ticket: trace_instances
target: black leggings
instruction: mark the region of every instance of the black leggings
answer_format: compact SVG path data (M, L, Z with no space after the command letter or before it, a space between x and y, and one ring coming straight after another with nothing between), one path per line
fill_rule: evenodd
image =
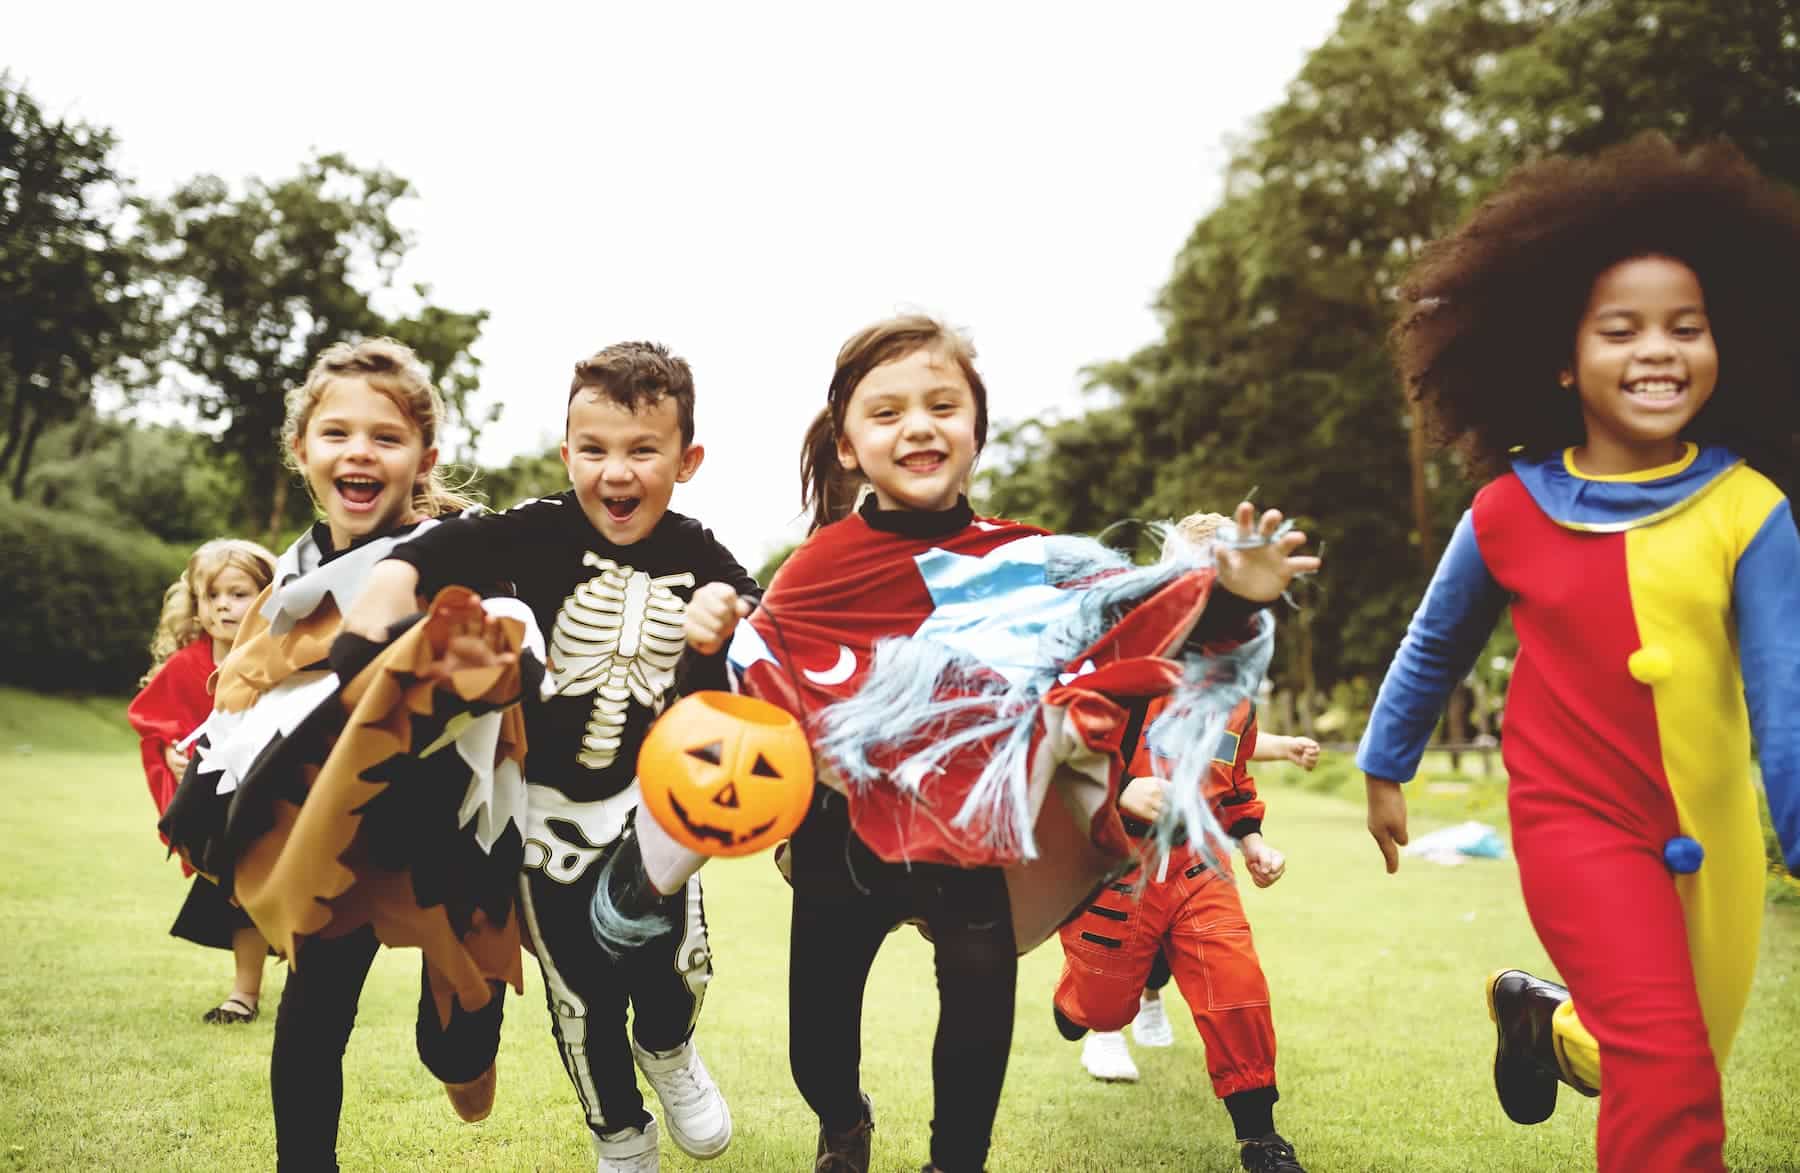
M343 1093L343 1056L355 1021L360 994L380 945L372 929L366 927L339 938L308 940L286 981L277 1012L269 1076L276 1129L277 1169L294 1173L336 1170L336 1144ZM421 966L421 990L416 1032L418 1053L425 1066L441 1081L461 1084L479 1077L495 1060L502 1021L504 984L492 981L493 994L485 1008L469 1014L454 1002L450 1024L442 1028Z
M792 843L793 908L790 963L790 1061L797 1088L827 1130L841 1133L863 1119L859 1075L863 994L874 958L890 930L905 919L922 918L933 943L940 1009L932 1063L934 1098L931 1161L946 1173L971 1173L983 1168L1004 1079L1013 1028L1017 961L1012 921L1004 874L996 869L882 863L849 831L844 798L823 788Z

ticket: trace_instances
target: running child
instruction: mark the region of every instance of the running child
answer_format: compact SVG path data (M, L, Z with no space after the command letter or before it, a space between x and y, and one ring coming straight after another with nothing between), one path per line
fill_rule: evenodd
M1407 837L1402 782L1413 776L1442 706L1509 605L1521 647L1508 696L1503 750L1515 851L1529 918L1568 988L1509 969L1489 980L1485 994L1497 1025L1496 1088L1507 1115L1529 1125L1552 1114L1559 1080L1600 1099L1597 1150L1600 1169L1723 1169L1720 1075L1750 992L1764 896L1763 851L1751 765L1752 737L1788 867L1800 866L1800 592L1800 543L1789 502L1770 479L1790 472L1800 365L1800 300L1791 277L1800 263L1800 197L1759 175L1732 147L1716 143L1685 152L1650 134L1590 158L1551 158L1520 168L1453 233L1427 248L1406 283L1394 343L1405 386L1490 480L1458 523L1379 693L1357 760L1367 775L1368 825L1392 873Z
M815 530L781 569L758 610L740 627L741 602L722 589L697 594L688 614L689 643L705 649L734 634L730 656L746 687L807 722L823 772L814 805L791 843L793 917L790 950L790 1059L797 1087L820 1121L816 1171L868 1170L873 1112L860 1080L862 993L876 954L893 925L918 918L933 939L940 1009L932 1062L934 1108L928 1169L972 1173L985 1165L1011 1042L1018 952L1036 945L1128 851L1112 807L1119 766L1111 749L1125 715L1115 696L1163 694L1180 683L1182 649L1236 640L1230 683L1207 688L1213 732L1266 664L1269 630L1258 609L1317 559L1293 556L1304 535L1278 532L1281 516L1240 507L1238 523L1255 547L1227 552L1214 589L1210 572L1126 568L1078 543L1015 523L975 517L963 492L987 433L988 403L968 340L929 317L905 315L862 329L842 347L826 401L803 446L802 476Z
M201 871L215 876L292 966L279 1003L270 1070L278 1169L333 1169L343 1093L343 1057L365 981L380 944L418 944L424 956L417 1030L418 1053L464 1120L481 1120L493 1105L503 979L521 985L516 919L509 914L522 844L512 813L524 804L514 749L524 740L512 702L525 687L527 615L498 620L464 593L440 599L429 615L393 643L394 658L369 665L369 649L338 640L343 618L382 556L470 505L435 465L444 403L413 351L391 339L328 346L288 398L282 454L304 481L321 519L280 556L274 582L255 603L217 677L214 711L195 742L194 757L161 825L171 842ZM420 764L407 751L414 735L443 747Z
M724 1152L733 1134L730 1112L692 1039L712 967L698 874L642 911L660 918L664 930L616 955L602 948L590 928L589 909L607 863L630 872L639 844L629 830L639 800L635 764L644 732L669 698L695 687L726 688L723 655L683 657L683 626L689 598L712 585L750 602L760 593L754 580L701 523L668 509L674 489L698 472L706 451L694 439L694 381L687 363L657 343L631 342L612 345L574 366L561 453L573 488L502 513L451 521L392 551L347 622L371 637L416 608L415 595L506 575L549 639L548 696L525 706L529 811L519 907L542 973L556 1043L583 1110L602 1172L658 1168L658 1128L638 1089L633 1061L657 1092L671 1139L688 1155L707 1160Z
M153 663L126 715L140 738L144 769L159 819L167 808L189 759L182 745L213 709L208 680L228 651L251 602L272 581L275 557L255 542L220 538L201 545L189 558L181 576L165 592L161 617L151 647ZM195 876L170 934L204 946L233 952L234 977L230 995L202 1016L202 1022L218 1025L243 1024L256 1020L268 944L242 910L227 900L216 884L183 863L184 874Z
M1170 763L1157 722L1165 706L1159 699L1138 715L1140 735L1119 802L1127 834L1142 843L1137 866L1101 889L1087 908L1059 930L1065 960L1052 1005L1059 1032L1072 1041L1086 1035L1082 1062L1094 1074L1100 1057L1089 1055L1095 1039L1112 1040L1128 1065L1121 1028L1140 1012L1140 994L1160 963L1173 972L1204 1042L1212 1088L1231 1116L1243 1167L1256 1173L1301 1173L1294 1147L1275 1129L1275 1039L1268 987L1227 857L1211 861L1184 841L1160 859L1152 833L1164 813ZM1285 872L1285 857L1262 839L1264 807L1247 768L1260 749L1254 707L1247 698L1237 705L1209 765L1205 796L1225 833L1237 843L1252 881L1262 888L1276 883ZM1172 557L1182 545L1209 550L1226 518L1198 513L1178 522L1165 543L1164 558ZM1136 1079L1134 1064L1126 1076L1115 1060L1111 1078Z

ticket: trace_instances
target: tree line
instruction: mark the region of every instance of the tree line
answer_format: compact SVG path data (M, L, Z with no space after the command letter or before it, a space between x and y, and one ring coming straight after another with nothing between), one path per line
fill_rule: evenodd
M1291 512L1324 548L1328 568L1287 621L1275 671L1282 684L1308 698L1351 687L1360 703L1392 653L1456 517L1477 487L1450 453L1432 451L1385 350L1400 276L1423 244L1448 230L1515 165L1546 153L1591 151L1652 128L1684 141L1726 136L1772 177L1800 185L1800 1L1779 0L1351 0L1330 38L1311 54L1283 97L1231 151L1224 199L1189 234L1156 303L1163 336L1136 353L1086 370L1093 405L1076 417L1003 429L983 485L990 510L1070 532L1095 532L1126 518L1173 518L1201 507L1224 511L1251 490ZM1479 671L1503 677L1477 694L1501 693L1511 634L1503 630Z
M453 417L472 438L486 421L471 410L480 368L472 350L488 314L437 305L425 285L396 290L394 276L413 241L394 219L394 207L416 194L410 182L380 167L360 167L340 154L318 154L285 178L230 184L215 175L196 176L162 199L145 197L118 168L114 133L73 119L52 117L9 73L0 73L0 443L0 473L13 497L68 507L119 505L118 516L170 541L232 530L273 539L310 519L305 500L292 500L277 446L286 390L302 380L312 355L339 338L388 333L412 346L432 369ZM99 411L104 391L115 403L176 402L218 434L216 442L172 429L135 429Z
M1231 152L1223 199L1182 242L1156 304L1163 336L1137 353L1088 368L1091 406L1075 417L998 428L978 492L984 509L1070 532L1102 532L1122 520L1225 508L1251 490L1292 512L1324 548L1329 566L1285 625L1276 675L1304 699L1366 689L1387 662L1450 527L1475 487L1451 455L1431 450L1386 355L1397 281L1419 248L1451 226L1514 165L1545 153L1593 150L1652 128L1684 140L1727 136L1772 177L1800 185L1800 0L1350 0L1332 34ZM321 153L281 180L195 177L164 198L143 197L117 168L109 130L47 115L16 79L0 72L0 473L14 499L105 517L176 544L230 531L277 539L311 518L276 458L284 394L327 341L384 332L410 343L431 366L465 435L480 432L471 404L481 373L472 352L487 312L435 305L428 287L394 288L411 241L392 214L415 190L389 171ZM127 403L172 396L219 436L130 424L98 409L103 389ZM536 454L484 475L488 497L501 505L563 483L553 454ZM1510 635L1502 629L1474 698L1502 696Z

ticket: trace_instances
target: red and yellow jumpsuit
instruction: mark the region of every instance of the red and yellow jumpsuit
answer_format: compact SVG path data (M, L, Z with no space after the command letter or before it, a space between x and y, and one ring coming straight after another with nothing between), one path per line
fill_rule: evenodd
M1800 546L1790 507L1775 486L1724 449L1691 446L1671 465L1614 478L1584 476L1566 453L1526 463L1482 489L1457 528L1384 682L1357 760L1366 774L1399 782L1412 778L1447 692L1465 675L1503 609L1509 605L1521 647L1508 693L1503 741L1514 843L1527 912L1573 998L1554 1023L1564 1075L1602 1091L1596 1152L1600 1169L1722 1169L1723 1121L1719 1075L1748 999L1762 913L1764 857L1750 765L1753 727L1774 818L1791 869L1800 859L1800 624L1795 623Z

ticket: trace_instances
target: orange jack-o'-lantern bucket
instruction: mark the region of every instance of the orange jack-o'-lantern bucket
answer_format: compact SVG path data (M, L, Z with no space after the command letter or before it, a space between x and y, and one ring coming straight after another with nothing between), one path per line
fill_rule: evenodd
M760 851L790 836L806 815L815 782L811 750L799 723L788 712L760 699L719 691L702 691L683 698L669 707L648 730L637 758L642 805L674 839L698 853L717 856L740 856Z

